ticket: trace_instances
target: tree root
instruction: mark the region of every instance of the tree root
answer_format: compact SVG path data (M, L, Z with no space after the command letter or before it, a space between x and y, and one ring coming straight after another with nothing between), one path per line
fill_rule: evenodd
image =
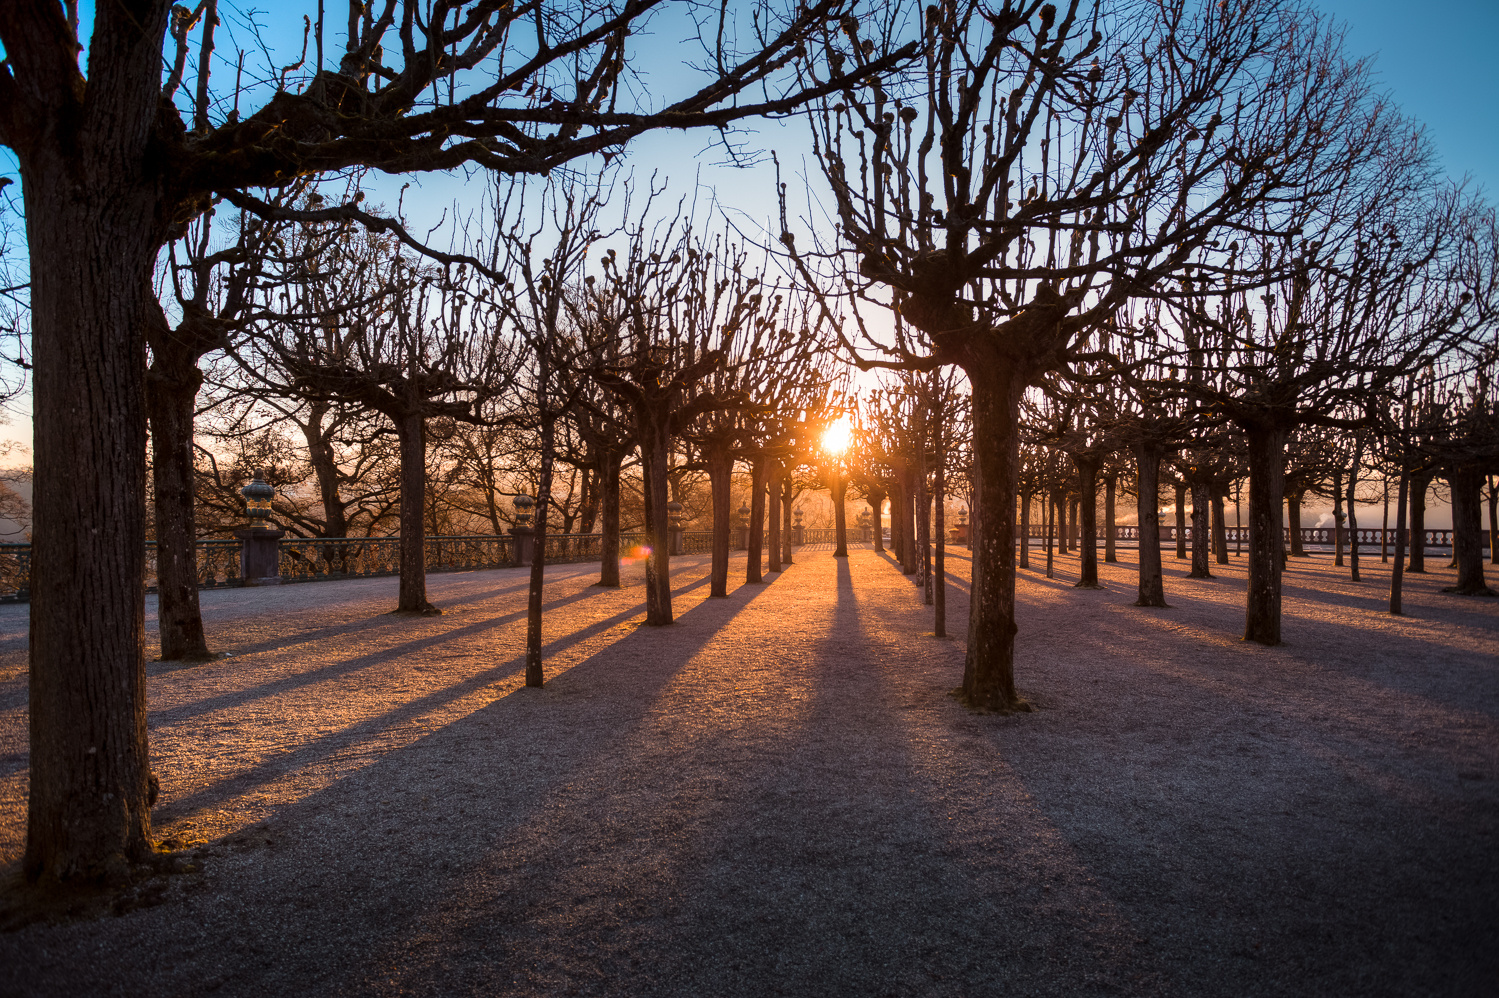
M425 603L418 609L405 609L401 608L391 611L387 615L403 617L429 617L442 615L443 611L439 608L429 603Z
M1441 592L1464 596L1493 597L1499 596L1499 593L1485 585L1477 587L1469 587L1461 588L1456 586L1442 588Z

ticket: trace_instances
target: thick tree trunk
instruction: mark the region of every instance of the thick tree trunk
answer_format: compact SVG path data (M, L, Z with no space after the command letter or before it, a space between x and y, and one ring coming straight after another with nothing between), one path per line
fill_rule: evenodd
M1034 496L1030 494L1025 494L1020 497L1020 528L1018 541L1019 553L1019 567L1027 569L1031 568L1029 558L1030 540L1029 533L1031 508Z
M544 683L542 655L542 615L548 520L554 463L553 453L555 428L555 417L548 412L544 399L541 405L540 434L540 468L534 520L534 554L530 573L528 597L525 683L527 687L541 688ZM540 373L543 385L547 376L545 364Z
M917 580L923 595L923 601L927 606L932 603L931 569L930 504L926 481L925 460L923 460L918 474L915 479L914 504L916 516L915 525L915 545Z
M1453 466L1448 475L1451 494L1454 557L1457 563L1458 575L1456 585L1443 590L1462 595L1493 596L1494 592L1486 585L1482 554L1482 492L1484 477L1477 466L1468 463Z
M1159 484L1159 466L1164 450L1157 445L1146 442L1138 442L1132 447L1137 465L1137 517L1139 540L1138 597L1135 605L1143 607L1167 607L1164 594L1160 539ZM1182 507L1178 502L1178 514Z
M705 460L710 481L713 517L713 531L710 576L710 599L727 597L728 568L733 527L732 521L731 486L733 463L732 453L725 447L714 447L706 449Z
M664 626L673 623L670 577L670 545L668 511L669 491L668 467L670 446L667 414L643 409L637 413L637 434L642 458L644 512L649 552L646 564L646 583L647 625Z
M1220 565L1229 565L1229 556L1226 530L1224 492L1215 488L1211 490L1210 503L1213 521L1212 526L1212 537L1216 563Z
M832 495L834 505L836 546L834 557L848 557L847 540L846 504L847 481L840 469L836 474Z
M1410 534L1409 538L1410 556L1406 571L1410 573L1425 573L1425 528L1424 524L1425 498L1432 476L1431 471L1423 471L1409 476L1409 506Z
M1251 427L1248 431L1248 466L1250 487L1248 574L1245 639L1265 645L1278 645L1281 640L1281 594L1283 531L1280 521L1284 470L1284 451L1285 431L1279 428Z
M427 601L425 589L425 509L426 469L425 418L419 414L407 414L394 419L399 443L401 489L399 561L400 571L397 612L416 613L434 615L442 612Z
M155 511L158 612L161 657L162 661L204 661L213 657L208 648L199 603L194 503L193 426L196 396L203 379L192 354L173 357L168 347L155 356L146 378L146 398L150 424Z
M1075 460L1079 476L1080 486L1079 510L1080 514L1080 577L1075 587L1094 589L1102 588L1098 581L1096 504L1096 480L1099 463L1096 458Z
M1079 551L1081 540L1081 533L1079 520L1080 500L1075 496L1068 499L1068 525L1069 551Z
M765 485L767 458L762 454L751 459L751 488L749 533L747 547L746 583L759 583L763 581L763 568L762 563L765 535L766 502Z
M1300 490L1287 494L1285 501L1289 522L1289 538L1290 556L1295 557L1306 557L1302 535L1302 526L1301 511L1303 494Z
M615 588L620 587L620 488L621 466L624 454L611 448L600 455L598 469L600 508L601 562L599 586Z
M1402 593L1407 539L1407 513L1409 502L1409 477L1402 468L1398 486L1395 535L1389 609L1390 615L1402 615Z
M978 532L974 552L968 642L962 691L968 704L980 709L1007 710L1020 706L1014 682L1015 592L1015 506L1018 472L1018 408L1026 383L1020 373L1004 366L972 365L967 370L972 388L973 450L978 472L976 499Z
M1105 560L1108 564L1117 562L1116 544L1117 540L1116 505L1117 475L1109 475L1105 481Z
M61 120L20 162L29 252L34 412L33 528L29 647L29 804L24 871L29 880L87 879L117 875L151 854L144 648L145 490L144 309L157 307L151 299L156 191L142 172L151 119L160 86L160 45L168 7L154 6L145 25L128 24L124 7L102 8L90 60L91 123Z
M777 459L772 459L769 470L769 480L766 499L768 506L768 572L780 573L782 567L782 539L780 510L781 480L784 474L782 463Z
M1191 567L1188 577L1199 578L1211 578L1209 550L1211 540L1209 487L1206 483L1196 482L1191 485L1192 508L1191 519Z

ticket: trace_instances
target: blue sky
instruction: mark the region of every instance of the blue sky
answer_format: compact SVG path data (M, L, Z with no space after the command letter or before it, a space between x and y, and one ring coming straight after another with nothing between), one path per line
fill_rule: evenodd
M1499 0L1427 0L1418 4L1405 0L1320 0L1318 6L1347 24L1346 48L1353 55L1374 54L1376 76L1407 114L1424 122L1451 176L1469 175L1484 187L1491 202L1499 200L1499 62L1492 50L1499 41Z

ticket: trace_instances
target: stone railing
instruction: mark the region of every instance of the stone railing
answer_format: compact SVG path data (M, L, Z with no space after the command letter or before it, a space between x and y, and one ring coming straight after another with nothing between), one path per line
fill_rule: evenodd
M274 542L277 580L284 583L398 575L399 571L399 536L330 538L282 537ZM426 537L425 566L428 573L516 567L515 539L508 535L457 535ZM198 588L202 589L243 586L242 540L201 540L196 543ZM31 545L26 543L0 543L0 603L30 600ZM550 564L596 561L602 557L602 534L548 534L546 560ZM710 553L713 531L682 531L682 554ZM646 534L626 531L619 536L621 557L637 557L646 546ZM147 543L145 581L149 592L156 587L156 545Z

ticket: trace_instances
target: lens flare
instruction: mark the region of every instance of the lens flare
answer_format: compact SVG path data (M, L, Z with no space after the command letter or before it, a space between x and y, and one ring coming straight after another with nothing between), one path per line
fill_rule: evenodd
M850 418L846 414L841 416L824 430L820 442L821 449L831 456L840 456L847 450L851 442L853 429Z

